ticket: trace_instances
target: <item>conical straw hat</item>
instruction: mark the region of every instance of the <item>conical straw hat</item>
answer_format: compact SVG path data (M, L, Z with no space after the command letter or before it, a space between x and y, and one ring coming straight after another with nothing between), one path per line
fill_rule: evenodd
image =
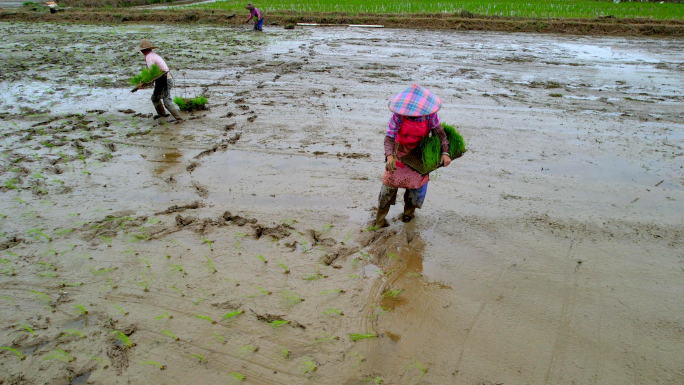
M157 47L152 45L151 41L148 39L142 39L137 49L137 51L139 51L148 49L152 50L151 49L159 48Z
M440 98L418 84L414 84L405 90L391 98L389 102L389 109L394 113L405 116L414 117L428 115L436 112L440 110L442 103Z

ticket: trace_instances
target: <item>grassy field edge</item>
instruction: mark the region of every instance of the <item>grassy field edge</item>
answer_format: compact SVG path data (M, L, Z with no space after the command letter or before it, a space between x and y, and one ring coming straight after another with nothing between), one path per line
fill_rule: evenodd
M641 19L620 19L608 17L593 19L543 19L509 18L477 15L465 17L458 14L367 14L282 12L269 12L266 27L281 28L287 24L300 23L312 23L342 25L351 24L381 24L389 28L451 29L456 30L551 33L585 35L663 36L679 37L684 35L684 21ZM66 22L96 24L127 23L143 23L241 25L244 21L243 15L236 15L230 11L185 9L71 9L55 13L2 9L0 13L0 21L59 22Z

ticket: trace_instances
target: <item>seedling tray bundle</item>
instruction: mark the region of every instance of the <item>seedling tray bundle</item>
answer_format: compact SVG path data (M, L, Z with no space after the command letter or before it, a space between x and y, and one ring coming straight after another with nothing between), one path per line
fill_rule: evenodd
M400 162L404 164L423 175L425 175L441 167L441 146L439 138L433 135L425 138L414 150L399 159ZM457 132L453 126L442 124L442 126L449 142L449 151L451 160L461 157L466 151L465 142L462 136Z
M163 76L167 74L167 72L163 71L155 64L148 68L143 69L140 74L135 76L130 79L130 84L135 85L135 87L130 91L135 93L138 89L138 85L142 82L143 88L150 86L154 81Z

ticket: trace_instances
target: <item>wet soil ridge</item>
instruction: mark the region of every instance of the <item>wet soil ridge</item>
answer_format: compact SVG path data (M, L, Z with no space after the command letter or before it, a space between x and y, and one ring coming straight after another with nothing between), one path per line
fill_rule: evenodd
M635 19L619 19L608 16L594 19L532 19L508 18L491 16L451 14L415 14L411 15L323 13L305 13L276 11L269 14L269 24L282 26L299 23L335 24L339 25L358 24L381 24L389 28L415 28L515 32L558 33L585 35L667 36L684 36L684 21L670 20ZM228 11L185 9L162 10L152 9L141 10L129 9L72 9L64 12L50 13L21 10L0 10L0 21L33 21L95 23L168 23L191 24L202 23L224 25L241 25L241 20Z

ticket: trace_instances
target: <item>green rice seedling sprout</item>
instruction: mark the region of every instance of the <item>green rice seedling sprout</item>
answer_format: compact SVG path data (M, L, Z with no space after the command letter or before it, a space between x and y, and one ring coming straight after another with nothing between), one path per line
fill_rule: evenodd
M359 251L359 252L364 260L366 261L370 261L372 258L372 256L370 254L363 251Z
M154 361L142 361L144 362L140 362L139 365L152 365L156 366L161 370L162 370L166 369L166 365L162 365Z
M106 277L107 281L107 285L105 285L101 286L102 290L106 290L108 287L111 291L119 287L113 282L113 281L110 277Z
M421 273L413 272L407 272L406 275L408 277L421 277L422 275Z
M100 235L100 239L101 239L106 243L108 247L112 247L112 238L104 235Z
M309 359L305 359L301 364L298 369L302 374L306 374L317 370L317 367L313 360Z
M350 333L349 336L352 341L356 341L366 339L371 339L379 337L376 334L372 334L368 333L364 334L354 333Z
M185 296L185 294L179 290L179 289L174 286L170 286L171 288L177 292L183 297Z
M255 347L250 345L246 345L238 347L238 357L240 357L240 358L247 354L252 353L254 353L258 351L258 348Z
M90 171L83 170L85 171L81 171L81 173L89 176L92 174Z
M371 381L378 385L379 385L383 384L383 380L382 377L378 376L376 376L364 380L363 382L371 382Z
M16 306L18 306L17 305L14 299L10 297L6 296L0 296L0 299L2 299L6 301L10 302L11 305Z
M141 73L131 78L129 81L131 85L145 84L150 82L164 73L155 63L149 68L144 68Z
M177 273L178 272L182 273L183 275L187 275L187 273L181 265L176 264L172 264L171 267L173 271L170 274L171 276Z
M258 259L264 263L265 264L269 263L268 262L263 255L264 254L260 254L257 256L257 260Z
M259 286L255 286L253 287L259 291L259 294L249 295L246 297L250 298L257 296L266 295L270 295L273 293Z
M40 256L44 256L49 255L51 254L56 256L60 254L59 253L56 249L52 248L50 248L45 252L41 254L40 255Z
M428 372L428 370L422 363L418 362L415 363L410 365L406 365L404 375L412 368L417 368L421 371L417 378L415 378L413 382L416 383L421 379L424 374Z
M388 253L387 256L391 258L401 262L403 260L400 258L396 255L392 253Z
M201 96L194 98L189 99L185 99L180 97L175 97L173 100L174 103L177 104L180 110L188 112L200 109L205 109L205 106L208 101L207 98L202 95Z
M239 311L235 311L227 313L222 316L222 320L229 320L236 316L244 313L244 310L237 310Z
M140 261L144 263L145 263L146 267L149 269L151 269L150 263L150 259L149 257L146 259L142 258L138 259Z
M375 231L381 228L381 227L376 225L376 226L369 227L365 229L362 230L362 232Z
M374 312L374 314L366 317L368 318L377 318L387 313L392 309L383 307L378 307L376 308L380 310L379 312Z
M345 291L341 289L331 289L329 290L325 290L320 292L321 295L336 294L341 294L345 293Z
M28 333L34 336L35 336L35 333L31 326L29 324L23 323L25 324L19 325L19 329L20 328L24 330Z
M240 374L236 372L230 372L232 373L227 373L231 376L232 376L234 381L243 381L247 378L245 376Z
M225 344L226 342L225 338L222 335L218 334L214 334L214 340L219 343Z
M205 263L209 269L212 273L212 274L217 272L216 268L215 268L214 264L210 258L206 255L205 256L205 257L207 261Z
M52 238L43 233L42 229L35 229L29 231L28 234L36 234L37 236L41 236L45 238L48 242L52 242Z
M4 346L0 346L0 350L6 350L11 352L15 354L20 360L24 360L26 357L21 353L17 350L11 347Z
M50 299L47 294L46 294L42 292L33 290L29 290L29 292L33 293L36 297L44 303L47 307L51 307L50 304L51 303Z
M1 271L1 272L10 276L16 276L16 273L11 260L0 258L0 263L4 265L5 265L6 268Z
M274 329L278 328L279 327L290 323L290 321L282 320L276 320L267 323Z
M288 359L291 356L292 352L284 347L278 351L278 358L282 359L280 360L284 360Z
M144 272L141 272L141 280L135 282L137 285L143 288L144 292L148 292L153 280L154 274L152 274L149 278L145 276Z
M362 278L360 276L355 274L353 274L349 275L350 278L354 279L358 279Z
M383 298L399 300L398 295L404 292L406 290L402 289L396 289L392 290L388 290L382 294Z
M75 304L74 306L78 311L81 315L85 315L89 313L88 312L82 304Z
M108 365L112 363L107 359L91 355L92 354L85 354L88 356L89 360L95 361L103 365Z
M195 315L196 318L201 319L208 321L213 324L216 324L216 321L212 320L210 316L203 315L199 314L201 315Z
M44 361L47 360L58 360L64 362L71 362L75 360L75 358L73 357L68 353L61 349L56 349L47 354L42 360Z
M15 178L14 178L7 180L3 186L9 189L13 189L18 191L19 189L15 184L19 182L19 180Z
M289 268L282 262L279 262L278 265L282 268L283 268L285 274L289 274L290 272Z
M324 311L323 310L323 314L328 315L335 314L342 315L343 317L344 313L337 309L330 307L332 308L329 308Z
M171 314L167 311L169 310L165 310L165 313L161 315L157 316L154 318L155 320L166 319L173 319L173 315L169 315Z
M172 331L164 329L160 329L160 332L172 338L176 341L178 341L180 340Z
M66 329L61 332L60 338L63 338L73 336L80 338L88 338L85 334L80 331L76 329Z
M318 338L316 338L314 342L310 345L315 345L315 344L327 342L336 341L340 339L340 337L331 335L326 335L326 336Z
M362 355L357 352L351 352L350 356L356 358L356 361L353 367L356 367L363 362L367 361L366 360Z
M121 313L125 316L126 316L130 313L129 312L125 310L121 307L117 305L114 305L115 308Z
M242 233L237 233L235 234L236 246L239 256L241 253L241 244L240 239L246 236L246 234Z
M83 285L83 283L81 282L60 282L60 285L63 287L77 287Z
M68 234L74 231L76 229L72 228L67 228L63 229L59 229L55 231L55 234L58 235L63 235Z
M97 276L98 275L105 275L109 273L118 269L118 267L114 267L112 268L104 268L96 270L93 270L92 273Z
M324 233L328 231L334 227L332 224L325 224L322 228L322 233Z
M19 197L14 198L21 204L29 205L30 204Z
M206 363L206 357L204 355L197 353L198 354L193 354L190 356L197 358L199 360L200 364Z
M203 243L205 243L209 245L210 247L210 251L213 252L213 246L212 241L206 238L202 237L201 239Z
M280 291L281 297L288 305L293 305L301 302L305 300L298 294L286 289Z
M130 348L136 345L132 342L128 336L119 331L113 331L112 333L117 341L119 341L124 348Z

